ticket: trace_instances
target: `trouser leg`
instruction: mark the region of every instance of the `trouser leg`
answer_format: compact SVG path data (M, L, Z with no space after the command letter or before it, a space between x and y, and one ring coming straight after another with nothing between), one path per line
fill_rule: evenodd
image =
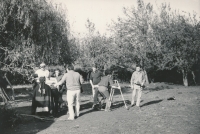
M134 105L135 101L136 89L134 88L132 92L132 96L131 105Z
M75 92L73 91L68 90L67 93L67 97L68 107L69 115L69 119L74 119L74 114L73 105L75 94Z
M109 99L109 93L107 87L101 86L99 88L99 92L101 92L104 96L106 99L106 108L104 108L108 110L109 108L110 110L111 102Z
M80 106L80 92L82 91L78 90L76 92L76 101L75 114L77 116L79 116Z
M35 115L37 106L36 103L35 98L32 99L31 114L34 115Z
M53 101L54 105L53 114L57 114L58 112L58 105L59 97L59 93L57 89L53 89L51 90L52 92Z
M95 92L95 88L92 88L92 95L94 99Z
M93 105L96 105L98 102L98 88L94 88L94 92L93 101Z
M137 99L136 106L140 106L140 103L142 94L142 90L140 89L138 89L138 94Z

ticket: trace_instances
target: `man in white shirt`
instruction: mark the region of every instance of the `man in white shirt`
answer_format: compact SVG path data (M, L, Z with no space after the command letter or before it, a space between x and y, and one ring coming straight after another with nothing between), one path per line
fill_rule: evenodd
M133 72L131 79L131 88L133 89L132 96L131 106L134 106L135 105L135 101L136 91L138 91L138 93L136 105L138 107L140 107L140 101L142 93L142 90L144 86L145 81L145 77L143 71L141 71L141 66L139 65L136 66L136 70L137 71Z
M34 73L38 75L38 80L36 81L40 82L38 81L40 77L45 77L46 79L49 78L49 71L45 69L46 66L44 62L40 64L40 69L39 69Z

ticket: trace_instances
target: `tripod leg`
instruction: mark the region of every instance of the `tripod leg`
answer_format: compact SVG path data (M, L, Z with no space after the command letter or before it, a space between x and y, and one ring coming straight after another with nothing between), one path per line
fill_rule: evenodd
M126 104L125 100L122 93L121 88L120 89L119 88L121 95L125 105L126 110L128 108Z
M111 102L113 101L113 98L115 90L113 87L112 97Z
M113 98L114 90L112 87L111 90L109 99L112 103Z

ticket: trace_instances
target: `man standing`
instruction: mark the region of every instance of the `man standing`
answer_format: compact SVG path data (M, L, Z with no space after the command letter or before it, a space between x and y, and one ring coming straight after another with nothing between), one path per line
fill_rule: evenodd
M62 95L63 93L66 89L66 84L65 83L59 86L58 87L59 96L58 103L60 109L62 106L61 104L63 103ZM56 69L55 72L55 76L57 80L58 83L62 78L63 76L61 73L60 69Z
M139 109L140 107L139 108L140 104L140 99L142 94L142 90L144 86L145 81L145 77L143 72L141 70L141 66L139 65L136 66L136 70L137 71L133 72L131 79L131 88L133 89L132 96L131 106L134 106L135 104L135 100L134 102L136 93L136 90L138 94L137 96L137 100L136 105Z
M97 109L97 105L96 107L98 99L98 83L100 82L102 74L101 72L97 70L97 66L95 64L92 68L93 72L91 72L90 77L90 83L92 87L93 100L93 104L92 109L94 109L92 110Z
M83 83L83 79L81 75L78 73L74 71L74 67L73 65L69 65L67 68L67 73L65 73L61 80L56 84L54 85L57 86L63 84L65 82L66 82L67 92L67 100L68 104L69 118L66 120L74 120L74 118L79 116L80 104L80 100L81 84ZM75 99L76 99L75 106L75 116L74 115L73 104Z

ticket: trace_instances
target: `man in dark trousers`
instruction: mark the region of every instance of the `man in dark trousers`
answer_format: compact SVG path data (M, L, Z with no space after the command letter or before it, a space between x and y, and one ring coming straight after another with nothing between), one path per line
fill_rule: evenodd
M59 91L58 95L59 93L58 104L59 108L63 107L62 106L61 104L63 103L62 95L65 90L66 90L66 86L65 83L63 84L58 86L58 93ZM55 72L55 76L57 80L58 83L62 78L63 76L63 73L62 75L60 69L56 69Z
M90 75L90 83L92 87L93 100L93 104L92 108L93 110L97 110L98 108L97 109L98 95L98 84L101 80L102 74L98 69L97 71L97 65L93 65L92 70L93 70Z

